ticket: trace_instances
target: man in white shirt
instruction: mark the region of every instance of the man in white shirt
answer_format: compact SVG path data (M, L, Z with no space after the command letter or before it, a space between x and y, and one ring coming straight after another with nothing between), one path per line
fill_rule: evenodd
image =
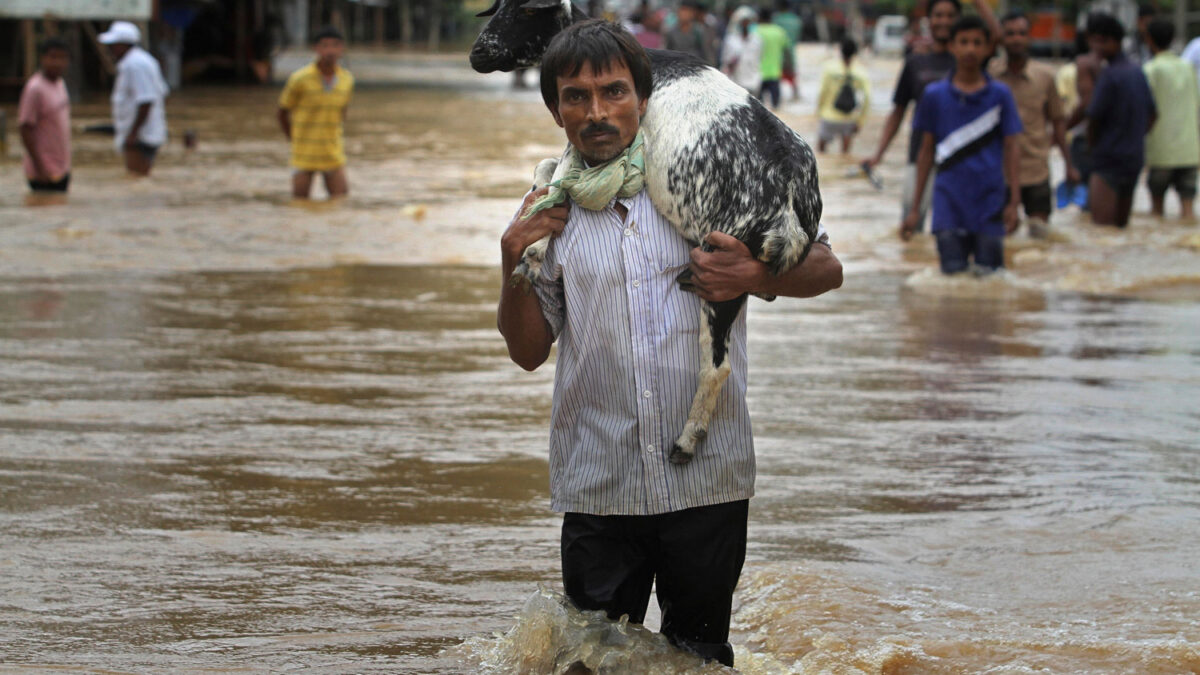
M691 246L662 216L648 198L640 168L640 121L652 91L649 58L633 36L615 24L593 19L571 26L553 39L542 61L542 92L545 103L573 146L566 161L585 168L567 203L528 214L529 207L548 190L530 192L501 240L504 285L498 311L498 325L513 361L530 371L544 364L555 341L559 344L551 418L550 461L552 508L564 513L561 544L564 589L575 606L642 623L653 584L662 610L662 632L679 648L732 667L734 654L728 639L733 594L745 556L748 501L754 492L754 454L746 399L746 315L744 306L731 327L728 357L731 367L703 444L692 461L677 465L668 460L673 438L685 421L697 383L701 298L719 303L751 293L808 298L841 286L842 267L821 235L804 262L776 278L738 239L717 232L709 235L710 253ZM548 235L553 236L532 293L507 283L526 247ZM676 278L690 266L695 293L682 289Z
M1181 59L1189 63L1197 73L1198 84L1200 84L1200 37L1195 37L1186 46L1181 55Z
M130 22L114 21L108 31L99 36L99 41L109 46L117 62L117 73L111 99L116 136L115 141L117 149L123 153L126 167L131 174L139 176L149 175L158 150L168 140L164 101L169 90L156 59L138 45L141 37L139 28Z

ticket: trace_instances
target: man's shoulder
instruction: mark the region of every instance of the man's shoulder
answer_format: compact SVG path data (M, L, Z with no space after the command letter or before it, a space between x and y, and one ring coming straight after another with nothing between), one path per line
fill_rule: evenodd
M290 85L298 82L312 76L316 73L316 68L315 63L310 63L292 72L287 79L287 84Z
M118 66L125 66L128 70L136 69L141 69L158 68L158 62L150 53L140 47L134 47L129 52L126 58L122 59Z
M946 52L925 52L923 53L911 53L905 60L905 67L926 68L931 66L936 67L940 67L954 64L954 56Z
M37 71L27 79L22 88L21 95L22 99L28 96L40 96L42 92L46 90L48 83L42 75L40 71Z
M1200 60L1200 37L1197 37L1188 42L1182 53L1182 58L1190 60Z
M922 99L928 98L933 103L940 105L952 101L952 87L949 79L938 79L927 84L922 93Z
M1154 71L1161 70L1166 72L1183 73L1190 73L1194 76L1195 72L1192 66L1181 58L1169 52L1162 52L1143 65L1143 70L1148 73Z
M772 23L770 24L760 24L758 30L760 35L768 36L773 39L777 39L781 37L786 39L786 31L779 25Z
M999 79L988 79L987 90L990 95L997 98L1014 98L1012 88L1005 82Z

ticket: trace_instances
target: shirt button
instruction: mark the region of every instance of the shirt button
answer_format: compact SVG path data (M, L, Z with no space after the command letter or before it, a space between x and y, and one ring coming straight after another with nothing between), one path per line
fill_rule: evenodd
M633 234L633 230L629 228L625 228L627 229L624 229L624 235L627 236L632 236Z
M646 450L647 452L652 453L654 452L655 448L653 444L649 444L651 445L647 445Z
M636 288L640 287L641 284L640 280L633 280L632 285Z
M652 394L651 393L649 390L647 390L643 392L643 396L646 398L650 398Z

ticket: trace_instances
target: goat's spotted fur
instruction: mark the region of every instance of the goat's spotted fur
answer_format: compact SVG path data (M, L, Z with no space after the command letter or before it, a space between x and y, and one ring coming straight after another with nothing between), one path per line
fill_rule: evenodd
M740 240L777 276L803 261L815 237L822 208L815 160L808 145L761 104L717 70L686 54L649 49L655 88L642 121L646 150L646 189L654 205L684 238L701 247L708 233L719 230ZM521 0L498 0L492 11L495 15L478 38L471 55L472 66L483 72L533 65L540 57L551 37L571 23L586 17L576 10L568 14L565 3L531 13L521 10ZM730 372L727 356L730 327L746 301L744 296L723 303L702 302L701 348L708 357L700 366L698 387L687 422L670 453L672 462L688 462L706 435L719 392ZM516 274L536 280L549 239L530 245ZM538 166L537 185L544 184L554 164L543 163Z

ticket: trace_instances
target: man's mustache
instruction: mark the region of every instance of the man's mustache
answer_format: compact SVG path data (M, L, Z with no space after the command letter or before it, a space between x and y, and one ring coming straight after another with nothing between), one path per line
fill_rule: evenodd
M605 133L615 134L619 134L619 129L611 125L600 123L591 123L581 131L581 136L588 136L597 135Z

